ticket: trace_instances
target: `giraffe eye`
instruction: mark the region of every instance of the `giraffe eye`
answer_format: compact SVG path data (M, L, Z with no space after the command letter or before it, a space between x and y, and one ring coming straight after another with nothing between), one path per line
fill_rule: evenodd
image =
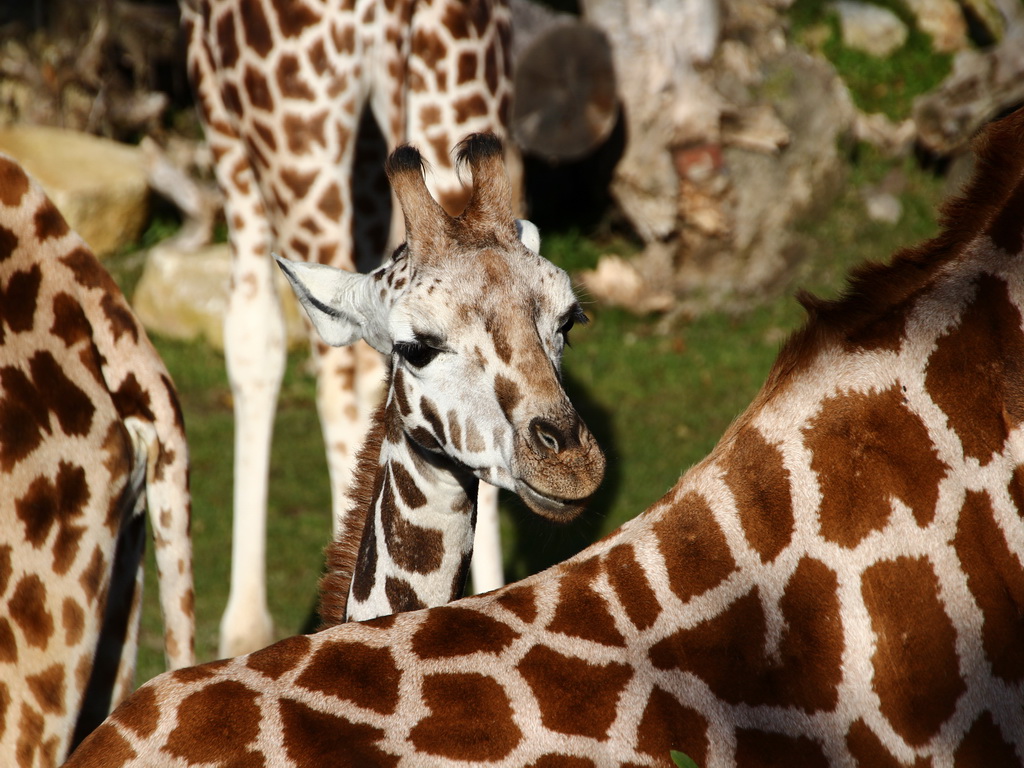
M414 367L419 368L423 367L430 363L438 354L440 350L417 341L411 341L409 342L399 342L395 343L393 348L396 353L409 364Z
M588 322L588 319L579 306L577 304L564 315L557 332L563 337L564 342L567 346L571 346L569 338L569 333L576 323L584 324Z

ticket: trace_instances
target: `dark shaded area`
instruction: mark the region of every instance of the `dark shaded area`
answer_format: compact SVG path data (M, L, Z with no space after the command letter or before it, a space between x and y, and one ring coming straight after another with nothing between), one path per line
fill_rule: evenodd
M624 117L620 111L615 125L607 141L590 154L576 161L563 163L551 163L537 156L524 155L524 179L527 215L542 230L562 230L576 228L590 233L605 221L613 203L609 189L614 169L624 153L626 142L626 130Z
M597 540L604 520L610 511L621 481L621 464L616 459L614 427L610 413L593 399L584 385L566 372L563 379L565 389L576 410L590 429L607 457L605 477L597 492L580 516L569 524L558 524L534 514L513 494L501 491L500 506L511 514L516 530L514 552L505 559L505 580L510 583L559 563L576 554Z
M136 577L144 556L146 532L146 514L132 514L130 507L122 512L129 516L123 524L117 541L107 602L93 666L70 746L71 752L94 730L104 721L111 709L112 697L127 636L137 582ZM121 504L135 502L131 494L126 493Z

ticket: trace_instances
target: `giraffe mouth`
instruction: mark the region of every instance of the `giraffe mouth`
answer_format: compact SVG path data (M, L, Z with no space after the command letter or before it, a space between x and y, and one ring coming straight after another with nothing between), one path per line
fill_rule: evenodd
M540 515L557 522L568 522L575 518L584 508L584 500L566 499L548 495L541 492L524 480L518 480L518 494L531 510Z

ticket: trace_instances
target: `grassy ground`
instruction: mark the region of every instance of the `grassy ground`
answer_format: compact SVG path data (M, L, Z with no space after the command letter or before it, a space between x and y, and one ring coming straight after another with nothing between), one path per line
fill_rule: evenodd
M576 331L565 359L565 378L572 397L610 458L607 479L590 509L573 525L559 528L530 516L516 498L504 499L502 515L507 577L516 580L570 555L637 514L661 496L687 468L703 457L756 393L784 337L803 320L791 291L742 316L710 314L659 330L656 318L641 318L593 305L587 307L593 323ZM329 534L329 504L326 474L314 404L314 382L303 370L304 355L295 354L290 361L279 408L271 470L268 567L271 609L281 637L301 631L313 605L323 546ZM157 340L157 344L181 393L191 448L199 659L215 658L217 627L226 597L230 555L231 446L232 422L229 391L222 357L203 344ZM934 232L934 210L943 183L910 161L901 161L906 177L903 221L895 227L866 221L858 187L880 180L893 166L866 149L856 154L846 190L830 212L806 230L810 255L794 285L828 295L840 289L848 267L865 259L885 259L899 246L912 244ZM163 669L159 617L151 566L148 573L138 679L140 683ZM574 232L546 233L544 254L574 270L591 264L606 247ZM130 286L132 269L117 273Z

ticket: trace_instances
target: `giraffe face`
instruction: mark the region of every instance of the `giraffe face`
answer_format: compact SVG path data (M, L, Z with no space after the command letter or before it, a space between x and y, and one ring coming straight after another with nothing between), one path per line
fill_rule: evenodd
M583 501L593 494L603 477L604 460L595 440L567 398L560 379L561 356L572 324L585 319L566 273L516 241L508 248L487 247L465 253L455 253L420 264L405 246L381 272L380 280L397 287L387 315L392 346L392 391L407 434L423 449L444 454L471 470L480 479L516 493L538 514L568 520L581 510Z
M415 150L401 150L389 160L389 176L405 213L408 238L387 263L367 276L316 265L280 261L321 336L329 344L346 344L362 338L391 358L393 374L388 398L405 433L421 450L449 457L481 479L518 494L536 513L562 521L576 516L602 480L605 462L597 443L568 400L560 380L561 357L570 328L584 318L566 273L529 248L540 246L532 224L514 221L497 144L478 143L463 145L476 182L472 199L460 218L449 217L427 193Z

